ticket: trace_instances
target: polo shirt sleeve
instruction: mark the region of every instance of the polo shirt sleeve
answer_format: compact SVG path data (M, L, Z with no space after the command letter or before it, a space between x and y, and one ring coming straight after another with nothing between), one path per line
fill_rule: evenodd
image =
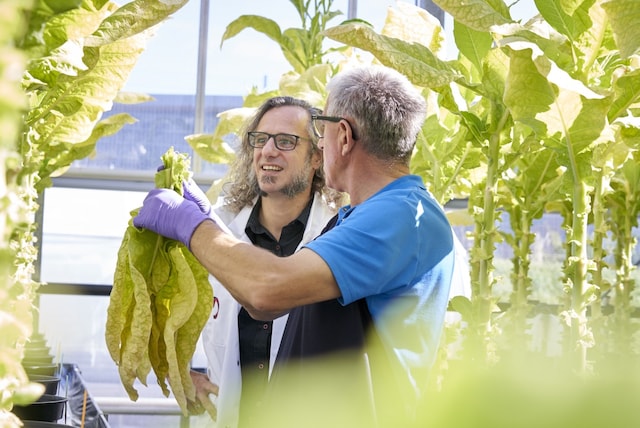
M407 203L395 199L391 205L383 199L358 206L342 223L305 246L317 253L328 264L341 291L340 302L345 305L364 297L391 292L398 288L407 287L409 278L415 274L419 234L416 231L416 223L415 210Z

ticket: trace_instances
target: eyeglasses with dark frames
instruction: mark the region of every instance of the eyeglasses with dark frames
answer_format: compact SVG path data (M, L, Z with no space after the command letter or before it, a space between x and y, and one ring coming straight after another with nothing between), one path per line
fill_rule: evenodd
M333 116L311 115L314 131L319 138L324 138L324 130L325 126L323 122L326 121L337 123L343 120L348 124L351 130L352 134L354 140L357 140L357 137L353 127L349 121L343 117Z
M247 133L248 135L248 142L251 147L256 148L263 148L271 138L273 138L275 146L279 151L289 151L294 150L297 145L299 140L311 140L311 139L291 134L284 133L272 134L264 132L255 131L251 131Z

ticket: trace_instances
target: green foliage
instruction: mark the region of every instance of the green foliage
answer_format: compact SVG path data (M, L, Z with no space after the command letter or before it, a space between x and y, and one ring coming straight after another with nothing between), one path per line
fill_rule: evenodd
M629 256L621 257L611 266L591 260L589 254L601 255L602 238L589 240L589 226L599 234L614 233L614 241L624 242L633 229L607 228L616 214L616 206L603 206L612 189L606 183L625 183L621 198L636 201L636 189L626 184L633 180L626 170L638 170L638 163L628 161L638 148L640 89L638 82L640 35L638 16L627 1L536 1L540 15L524 23L512 20L508 6L500 0L475 0L462 3L451 0L434 1L454 18L454 36L459 55L455 61L442 61L428 36L419 41L392 38L360 24L350 23L327 29L325 34L332 39L369 52L379 61L402 72L415 84L424 88L431 109L413 159L412 170L423 176L440 202L456 197L469 197L469 213L475 225L470 261L473 294L470 308L462 304L470 322L468 334L486 357L492 353L499 329L492 328L496 277L494 252L502 238L515 252L509 271L512 307L526 317L526 306L537 286L532 279L530 253L535 240L530 226L546 212L558 211L564 218L567 231L563 277L566 284L568 330L573 344L566 351L585 369L586 348L592 343L586 316L587 306L597 304L600 290L606 290L607 269L628 273L615 281L627 286L616 294L633 292L633 283L625 279L632 271ZM509 213L510 231L498 232L498 209ZM636 218L639 211L635 205L619 205L626 218ZM425 13L415 8L413 16ZM402 6L408 14L411 6Z
M375 32L370 26L357 23L350 23L326 30L327 37L360 49L373 53L382 64L394 68L402 68L404 73L417 85L429 88L438 88L446 85L460 77L456 69L445 62L440 60L426 47L420 44L410 43L391 37L381 35Z
M2 227L2 238L0 245L0 297L0 381L2 392L0 399L0 426L18 427L22 423L11 411L14 404L27 404L36 400L44 392L40 385L30 382L21 364L24 352L23 347L26 339L31 333L33 308L32 304L35 294L35 285L31 278L37 253L28 239L33 237L25 231L25 225L30 222L35 208L34 199L24 199L25 189L15 179L21 167L21 159L16 143L21 130L22 115L27 106L27 99L21 86L20 71L26 66L27 56L16 46L14 41L23 37L27 30L26 16L33 5L30 1L14 0L2 2L0 17L0 168L0 207L0 223Z
M106 122L99 124L102 114L109 110L153 33L153 27L184 5L186 0L168 4L155 0L140 0L131 2L120 8L110 2L95 2L86 0L78 7L55 13L42 4L34 10L29 30L20 45L33 59L29 63L24 76L24 85L30 100L29 110L25 118L25 129L19 146L25 160L21 175L37 174L38 179L34 183L38 192L51 185L50 177L65 171L74 160L90 156L94 151L98 139L116 132L127 123L133 123L134 119L126 114L113 116ZM47 160L43 160L43 153L47 153Z
M640 31L638 25L640 25L640 17L637 12L637 4L632 0L611 0L602 2L602 7L606 13L613 31L614 36L622 58L629 58L633 55L640 53Z
M551 428L615 426L619 427L634 426L640 422L632 394L640 393L640 383L636 374L639 366L631 359L617 358L609 364L603 376L583 376L575 372L574 367L536 357L515 355L491 368L485 368L465 362L452 364L448 381L440 392L428 396L420 410L421 417L415 427L422 426L469 428L476 427L509 428L516 426L524 428L546 427Z
M237 18L228 25L222 37L221 46L227 40L232 38L247 28L252 28L268 37L279 45L283 54L295 72L301 74L312 66L322 64L326 55L335 49L324 50L323 45L324 36L322 34L328 22L343 14L339 11L331 11L333 0L313 0L313 8L310 0L302 1L291 0L291 4L295 7L301 22L301 28L288 28L283 31L277 23L271 19L265 17L253 15L244 15Z
M114 100L126 102L141 102L149 97L119 93L151 33L150 29L184 5L187 0L174 1L169 3L157 0L134 0L122 8L107 0L42 0L36 1L10 0L2 2L0 18L0 136L2 175L2 206L0 222L3 226L4 246L0 250L0 266L5 282L0 285L0 338L0 382L3 386L0 404L0 425L10 427L21 426L21 422L10 411L13 404L26 404L35 400L42 392L38 385L30 384L21 364L25 343L32 333L33 304L39 284L33 280L37 256L34 219L39 192L51 185L51 176L62 173L74 161L91 155L99 138L116 132L134 119L126 114L115 115L106 120L101 120L102 113L110 109Z

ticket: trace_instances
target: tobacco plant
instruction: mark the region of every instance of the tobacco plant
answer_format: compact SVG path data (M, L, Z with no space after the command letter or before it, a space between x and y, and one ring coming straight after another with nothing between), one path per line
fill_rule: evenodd
M472 356L480 361L491 362L498 358L496 341L501 331L493 290L495 284L493 259L496 243L500 241L498 211L510 213L513 233L507 240L514 248L516 272L511 304L526 314L523 302L529 297L527 270L531 239L530 224L542 212L560 212L566 228L566 257L563 273L567 302L560 315L566 323L566 354L580 371L588 370L587 351L594 343L586 312L588 306L599 298L599 284L594 283L592 254L601 254L601 239L588 240L594 202L602 196L594 194L600 157L625 128L628 135L638 130L637 107L640 97L639 62L640 32L632 0L562 2L558 0L536 1L540 14L527 22L517 22L511 18L508 5L500 0L460 2L452 0L435 0L437 4L454 18L454 36L459 55L455 61L441 61L426 44L407 42L380 34L363 25L351 23L328 29L325 34L330 38L372 53L377 60L404 73L416 84L436 95L438 121L454 116L447 129L464 128L466 141L480 150L481 179L473 182L469 197L469 211L474 223L471 269L473 295L470 306L458 305L469 325L466 345ZM538 151L553 154L547 158L550 164L531 167ZM446 145L453 137L448 133L433 144ZM527 158L530 165L513 159L512 154ZM630 147L624 155L632 155ZM518 316L521 329L523 318Z
M638 354L638 324L632 322L631 316L634 310L633 293L636 288L636 282L633 276L633 272L636 268L633 258L633 250L638 243L632 232L638 225L638 217L640 213L640 179L639 156L637 150L616 172L611 181L611 191L607 195L606 199L610 208L610 216L611 232L615 237L614 260L612 264L615 271L615 280L612 291L614 296L612 305L614 312L609 329L614 334L606 336L601 336L604 343L610 345L602 351L606 357ZM640 142L636 136L635 140L636 148Z
M30 335L32 323L32 303L35 297L36 286L31 277L34 271L35 253L32 244L23 241L31 237L23 230L33 218L34 207L26 202L25 193L28 189L15 179L21 161L16 142L20 133L21 116L28 102L20 84L20 71L26 67L27 56L14 45L14 40L24 37L27 25L26 13L32 6L31 2L9 1L3 3L0 15L0 85L0 162L0 223L2 227L2 240L0 244L0 268L2 275L0 286L0 383L2 391L0 395L0 427L20 426L20 421L11 411L14 404L28 404L44 392L40 385L30 384L27 375L21 365L23 354L21 347Z
M535 1L539 14L524 23L512 19L509 5L501 0L435 0L436 4L453 17L453 36L458 56L453 60L443 60L444 32L438 21L423 9L401 2L389 10L385 27L379 32L363 22L348 22L323 30L321 36L372 54L376 61L400 71L423 89L430 108L412 160L412 172L422 175L433 194L443 204L454 198L468 198L468 219L473 226L470 259L473 298L456 297L450 302L468 324L464 336L465 357L491 365L513 349L527 349L529 319L537 310L532 298L531 249L536 240L531 225L547 212L561 214L566 237L564 267L556 280L564 284L564 294L555 313L564 323L564 354L580 372L589 370L589 359L596 357L594 336L604 338L612 323L601 309L611 293L615 295L617 325L629 322L628 300L633 286L629 279L634 269L631 259L633 206L614 209L624 201L633 201L633 187L625 183L634 176L639 124L640 80L640 24L633 0ZM266 97L282 93L323 98L321 86L337 69L333 66L314 65L301 70L292 62L295 72L284 76L279 90L266 94L250 94L244 104L250 108ZM504 241L512 247L511 295L505 311L497 305L494 254L498 243ZM248 26L264 33L281 45L283 52L292 46L270 19L241 17L224 37L224 41ZM222 136L234 132L247 110L227 112L234 121L221 122L215 143L200 144L201 149L221 148ZM615 263L606 260L607 237L616 243ZM619 344L633 332L621 326ZM287 83L296 81L305 89L292 92ZM617 272L616 284L609 284L610 270ZM499 227L504 218L509 220L510 232Z
M557 191L561 184L562 178L558 171L560 167L556 153L545 149L538 139L515 134L509 151L504 153L506 162L510 167L501 178L501 182L498 193L498 204L507 216L510 224L510 232L500 232L503 238L513 250L512 265L510 278L512 286L509 308L500 321L505 335L509 340L508 347L511 352L527 349L531 338L527 331L530 317L535 314L536 308L531 306L532 292L532 278L530 253L536 237L532 229L535 221L542 218L548 200L557 197Z
M187 0L179 0L168 3L157 0L135 0L121 7L109 0L42 0L38 1L8 0L0 5L0 37L2 86L0 111L3 182L1 194L4 242L2 257L5 282L0 285L0 330L0 382L3 386L0 404L0 425L12 427L21 424L10 411L14 403L28 404L43 392L29 383L21 363L26 343L33 332L32 314L39 284L34 276L38 253L35 247L36 214L39 194L50 185L53 174L62 174L73 161L91 155L100 137L116 132L134 119L127 115L119 115L101 121L102 113L110 109L114 100L140 102L148 97L123 96L119 93L151 34L151 29L183 6Z
M230 39L247 28L251 28L267 36L279 45L284 56L296 73L301 74L316 65L326 63L325 57L332 52L335 48L326 49L323 43L324 39L322 32L327 28L327 23L343 13L337 10L332 10L333 0L305 0L289 0L295 8L300 19L301 27L282 30L275 20L255 15L242 15L227 25L225 32L222 37L221 47L226 40Z

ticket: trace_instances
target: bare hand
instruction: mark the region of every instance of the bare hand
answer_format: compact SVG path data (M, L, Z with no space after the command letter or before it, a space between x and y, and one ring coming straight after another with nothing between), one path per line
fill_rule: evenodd
M214 422L217 418L217 409L209 397L210 394L214 394L217 397L219 390L218 386L210 382L206 374L191 370L190 375L196 390L196 402L188 402L188 410L194 414L201 414L206 410Z

